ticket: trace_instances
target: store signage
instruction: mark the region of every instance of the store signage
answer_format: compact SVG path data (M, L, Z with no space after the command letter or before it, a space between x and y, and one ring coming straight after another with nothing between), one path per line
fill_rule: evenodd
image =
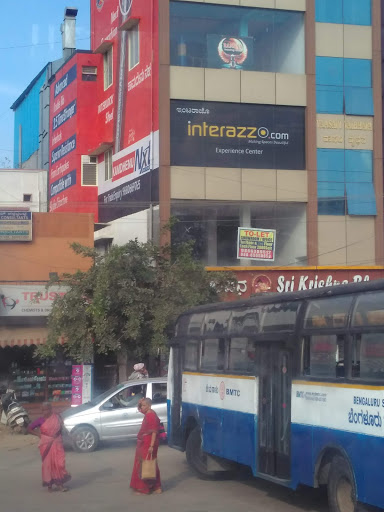
M236 268L208 268L208 270L216 270L231 271L235 274L237 281L236 289L229 292L225 300L234 300L238 298L248 298L253 295L261 293L270 292L280 293L294 291L298 291L337 286L341 284L364 282L384 278L384 268L349 268L345 267L341 268L323 267L319 268L309 267L302 267L298 269L282 268L272 268L270 269L263 267L250 270L236 270Z
M0 242L13 242L32 241L32 212L20 211L2 211L0 214Z
M240 104L175 100L171 100L171 165L206 167L216 167L278 169L305 169L305 123L304 119L305 109L300 107Z
M207 37L207 67L212 68L243 69L252 69L253 65L253 38L245 37L222 36L214 34L209 34Z
M50 188L50 198L51 198L62 192L67 189L75 185L76 185L76 169L67 174L61 178L51 183Z
M76 80L77 74L77 67L75 64L74 66L70 68L66 74L58 81L56 83L54 87L54 96L55 98L60 94L75 80Z
M276 230L270 230L255 228L250 228L238 227L237 250L237 258L240 259L261 260L268 261L274 261L275 257L276 237Z
M329 114L317 114L317 148L344 149L358 149L373 150L373 118L365 116L327 115Z
M16 317L31 316L48 316L52 309L53 302L57 296L65 295L66 291L66 287L52 286L47 290L46 285L0 285L0 316Z
M93 377L93 365L72 365L72 406L78 406L88 402L92 399Z
M158 197L158 171L159 163L158 140L159 131L129 146L112 157L112 180L99 183L99 217L105 222L143 209L143 205L149 205L151 201L156 201Z

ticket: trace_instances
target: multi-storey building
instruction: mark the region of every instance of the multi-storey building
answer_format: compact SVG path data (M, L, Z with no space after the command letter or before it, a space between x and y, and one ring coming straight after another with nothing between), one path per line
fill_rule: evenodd
M179 219L172 231L173 241L194 240L195 255L210 268L235 268L241 283L239 293L245 295L260 288L287 290L311 280L314 286L333 281L375 277L383 265L382 83L381 76L381 8L379 0L214 0L202 2L173 0L91 0L91 49L94 54L76 54L54 77L51 90L50 206L56 211L95 211L98 201L95 243L103 247L137 237L141 240L160 237L164 243L170 235L158 229L172 217ZM273 233L266 245L256 235ZM249 234L239 237L239 227L245 228ZM72 153L79 161L69 162ZM297 278L289 271L296 268ZM239 251L239 238L244 247Z

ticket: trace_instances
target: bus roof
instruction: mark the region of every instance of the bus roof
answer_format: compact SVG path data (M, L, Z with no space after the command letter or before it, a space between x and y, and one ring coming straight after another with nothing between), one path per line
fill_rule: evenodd
M301 291L277 293L264 293L255 295L248 299L224 302L218 302L194 307L182 313L179 317L200 312L232 309L236 308L249 307L266 304L297 301L325 297L329 297L343 295L353 293L359 293L373 291L384 290L384 279L379 279L368 282L352 283Z

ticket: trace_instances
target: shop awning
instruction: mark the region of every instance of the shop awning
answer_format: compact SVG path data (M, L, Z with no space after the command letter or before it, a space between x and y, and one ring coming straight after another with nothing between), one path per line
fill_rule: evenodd
M0 348L11 347L16 347L36 345L37 346L46 343L48 332L46 328L33 327L17 328L8 327L0 329ZM65 342L65 338L61 337L59 341L61 345Z

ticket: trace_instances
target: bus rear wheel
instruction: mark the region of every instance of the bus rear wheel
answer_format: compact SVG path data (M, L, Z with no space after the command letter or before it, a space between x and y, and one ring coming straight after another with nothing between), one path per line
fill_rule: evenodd
M357 508L356 501L356 492L354 478L348 463L342 456L336 456L333 460L331 465L328 482L328 499L330 512L356 512Z
M228 474L226 471L208 471L208 460L207 456L202 449L202 439L200 427L195 427L191 432L187 439L186 448L186 455L187 461L199 478L207 480L222 478Z

